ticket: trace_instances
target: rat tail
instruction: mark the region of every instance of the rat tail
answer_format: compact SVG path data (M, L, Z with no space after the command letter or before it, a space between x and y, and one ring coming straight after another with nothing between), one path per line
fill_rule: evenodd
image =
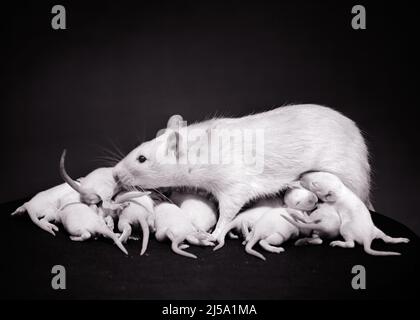
M187 257L195 259L197 259L197 256L193 254L187 252L179 248L180 243L184 240L180 238L175 238L172 232L171 231L167 231L166 233L167 237L171 240L171 248L174 253Z
M147 249L149 238L149 234L150 234L149 230L149 226L145 218L144 217L140 217L142 218L139 218L139 222L142 229L143 236L142 239L142 248L140 254L141 255L143 255Z
M106 225L102 226L101 226L99 230L99 233L108 238L112 239L113 241L117 246L124 254L128 255L128 253L126 249L119 239L118 239L117 235L110 230Z
M11 214L12 216L17 215L23 214L23 213L27 212L26 205L26 203L25 203L19 207L13 212Z
M364 251L369 254L371 255L378 256L396 256L401 255L400 253L396 252L383 251L379 251L372 249L371 248L371 241L373 240L371 240L363 243Z
M266 259L262 254L253 249L253 246L257 243L255 242L259 241L258 237L256 236L255 229L252 232L251 236L245 247L245 250L247 253L257 257L265 261Z
M218 244L213 249L213 251L215 251L223 247L225 243L225 238L228 232L233 229L235 225L235 221L232 221L228 223L221 232L217 240L218 240Z

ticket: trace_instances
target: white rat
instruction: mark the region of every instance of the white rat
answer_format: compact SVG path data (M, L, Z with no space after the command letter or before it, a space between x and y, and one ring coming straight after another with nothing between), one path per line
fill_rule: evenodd
M192 223L188 215L181 210L178 206L172 203L163 202L155 206L154 213L154 223L156 230L155 236L158 241L163 241L168 238L171 242L171 248L177 254L192 258L198 258L195 255L184 251L188 246L181 243L185 240L192 244L205 245L214 245L209 241L210 235L198 230Z
M58 227L52 223L57 221L57 212L60 207L69 202L77 201L79 195L66 183L64 183L44 191L38 193L30 200L15 210L12 214L13 215L21 214L27 212L30 218L37 226L55 236L55 231L58 231Z
M91 238L92 236L101 235L113 240L120 250L127 254L129 254L118 238L107 226L103 218L95 212L96 211L84 203L78 202L75 202L67 204L58 211L58 220L70 235L70 239L74 241L84 241Z
M118 220L118 229L122 233L119 239L122 243L126 243L132 232L132 226L140 225L143 234L142 247L140 255L143 255L147 249L149 237L149 217L153 215L154 207L153 199L147 194L142 194L138 196L129 193L118 195L115 200L117 203L128 202L130 205L124 208L119 215Z
M375 239L381 239L387 243L406 243L410 240L406 238L393 238L387 235L376 227L373 222L369 210L357 195L344 185L338 177L333 174L325 172L312 172L303 175L300 180L303 186L316 194L320 199L334 208L337 212L341 221L339 230L341 235L345 241L332 241L329 245L347 248L353 248L356 243L363 245L365 252L372 255L384 256L393 255L400 255L400 253L392 252L379 251L371 249L371 242Z
M279 253L284 251L284 249L278 246L286 241L299 235L299 229L290 223L283 217L289 214L286 209L279 205L278 207L267 210L256 222L251 232L246 239L246 244L245 248L246 252L263 260L266 260L262 254L253 249L253 247L257 242L267 251L274 253Z
M217 221L217 209L214 203L210 200L203 196L196 193L186 192L172 191L170 198L175 204L179 206L184 213L187 214L195 227L202 231L209 232L215 225Z
M286 184L297 179L301 174L312 170L329 171L335 174L366 203L369 203L370 171L367 148L361 134L355 123L335 110L317 105L296 105L282 107L269 111L240 118L217 118L183 127L184 123L181 116L172 116L168 124L169 128L158 137L142 144L131 152L114 167L115 177L124 185L130 186L137 185L148 188L186 186L203 189L214 195L219 203L220 216L213 234L216 238L223 229L249 200L272 195L284 188ZM245 158L245 148L264 152L256 152L255 161L231 161ZM262 137L243 146L243 139L230 139L237 132L244 136ZM212 161L190 161L204 155ZM178 122L178 130L173 130L173 122ZM215 135L222 140L221 145L219 139L211 139ZM256 165L262 163L262 168Z
M245 239L249 234L249 231L261 217L264 213L278 204L279 203L272 200L259 200L256 204L249 208L241 212L229 223L224 227L219 236L218 241L218 245L212 250L217 250L224 246L225 242L225 238L227 233L233 230L237 233L242 233L242 235Z

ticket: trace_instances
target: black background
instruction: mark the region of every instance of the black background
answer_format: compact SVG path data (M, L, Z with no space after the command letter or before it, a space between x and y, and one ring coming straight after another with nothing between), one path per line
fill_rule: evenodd
M409 2L399 1L392 5L385 2L357 1L152 1L147 3L120 1L20 1L15 4L2 4L1 97L3 139L1 160L2 178L0 201L4 202L28 196L60 182L57 168L59 156L64 147L69 148L68 167L73 176L83 175L102 164L94 161L102 154L101 147L112 148L112 141L126 152L143 140L152 138L157 130L164 126L170 114L181 113L188 121L196 121L215 115L239 116L289 103L316 103L331 106L355 120L364 132L370 148L373 171L373 199L376 210L401 221L419 234L420 220L416 203L419 189L417 114L416 90L418 85L416 64L417 54L414 44L417 39L415 12ZM367 30L354 31L351 27L351 7L356 4L365 4L367 12ZM67 30L52 30L51 25L51 9L54 4L63 4L67 10Z

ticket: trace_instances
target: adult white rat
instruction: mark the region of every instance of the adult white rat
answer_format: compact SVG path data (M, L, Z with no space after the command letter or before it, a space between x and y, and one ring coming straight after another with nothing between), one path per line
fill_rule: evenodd
M140 255L143 255L147 249L149 238L149 217L153 215L154 207L153 199L147 194L141 194L140 196L136 196L129 193L127 194L122 194L117 196L115 200L118 203L128 202L129 205L122 210L118 217L118 229L122 233L119 239L122 243L126 243L132 232L132 227L139 225L142 230L142 247Z
M353 248L356 242L363 246L366 253L379 256L400 255L400 253L392 252L379 251L371 249L371 242L375 239L381 239L387 243L406 243L410 240L406 238L393 238L387 235L376 227L373 222L370 213L368 209L358 196L347 187L343 183L338 177L330 173L324 172L312 172L303 175L300 180L303 186L316 194L321 200L334 208L340 217L340 226L339 230L341 235L345 241L332 241L329 245L347 248Z
M263 260L266 260L262 254L253 249L253 247L257 242L267 251L274 253L279 253L284 251L284 249L278 246L286 241L299 235L299 229L285 219L283 217L289 214L286 209L279 205L278 207L267 210L256 222L251 232L246 239L246 244L245 248L246 252Z
M197 193L187 191L183 192L176 191L172 191L170 198L184 213L188 215L193 225L200 230L208 232L214 227L217 221L217 209L214 203L210 200L204 196Z
M118 246L118 248L126 254L129 254L118 238L108 227L102 217L96 213L94 209L83 203L79 202L73 202L67 204L58 211L58 220L70 235L70 239L74 241L84 241L94 236L99 235L112 239L114 243Z
M210 236L211 235L197 229L192 223L188 215L181 210L177 205L167 202L163 202L155 206L154 213L154 225L156 229L155 237L159 241L163 241L168 238L171 242L171 247L174 252L185 257L196 258L198 257L193 254L189 253L183 250L188 246L182 244L185 240L192 244L199 245L213 245L209 240Z
M223 228L219 236L218 241L218 245L214 247L214 251L219 249L223 247L225 243L225 239L226 235L233 230L237 233L242 233L242 235L245 239L249 234L249 230L253 228L255 224L261 217L265 212L280 204L277 200L268 200L264 199L259 201L251 207L241 212L230 222Z
M59 185L38 193L30 200L15 210L11 215L18 215L27 212L30 218L37 226L55 236L55 231L58 231L58 227L51 222L57 222L57 212L60 207L69 202L77 201L79 195L66 183L64 183Z
M201 188L214 195L219 203L220 215L213 235L218 236L226 225L235 217L242 207L252 199L262 198L276 193L288 183L295 180L304 172L316 170L334 173L367 204L369 200L370 172L367 147L360 132L355 123L335 110L317 105L296 105L282 107L269 111L240 118L217 118L183 127L182 116L172 116L168 124L169 129L177 126L172 123L178 122L179 130L168 129L158 137L137 147L115 166L114 175L124 185L132 186L137 185L147 188L185 186ZM246 150L256 151L253 161L246 161ZM211 159L208 161L196 161L197 157L201 159ZM239 139L231 139L239 134ZM256 139L250 141L249 136Z

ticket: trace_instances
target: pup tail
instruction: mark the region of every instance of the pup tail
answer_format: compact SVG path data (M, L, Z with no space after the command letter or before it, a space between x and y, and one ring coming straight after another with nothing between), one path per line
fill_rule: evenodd
M247 243L245 247L245 250L247 253L257 257L265 261L266 259L262 254L253 249L253 247L259 239L257 237L254 231L255 229L252 232L251 238L250 239Z
M25 202L22 206L18 207L15 211L11 213L12 216L16 215L20 215L26 212L27 211L26 208L26 204Z
M174 253L187 257L195 259L197 259L197 256L191 253L189 253L179 248L180 243L184 240L180 238L175 238L172 232L167 230L166 235L171 241L171 248Z
M234 228L235 224L235 221L231 221L231 222L227 224L221 232L217 239L218 241L218 245L213 248L213 251L215 251L223 247L225 243L225 238L227 233Z
M113 240L113 241L117 246L124 254L128 255L128 253L126 249L119 239L118 239L117 235L110 230L105 224L103 227L102 225L98 231L98 232L104 236Z
M139 222L141 226L143 235L142 242L142 248L140 254L141 255L143 255L147 249L149 238L150 231L149 230L149 226L145 218L143 217L142 216L139 220Z
M401 255L400 253L396 252L383 251L379 251L372 249L371 248L371 241L368 241L363 244L364 250L367 253L371 255L378 256L396 256Z

